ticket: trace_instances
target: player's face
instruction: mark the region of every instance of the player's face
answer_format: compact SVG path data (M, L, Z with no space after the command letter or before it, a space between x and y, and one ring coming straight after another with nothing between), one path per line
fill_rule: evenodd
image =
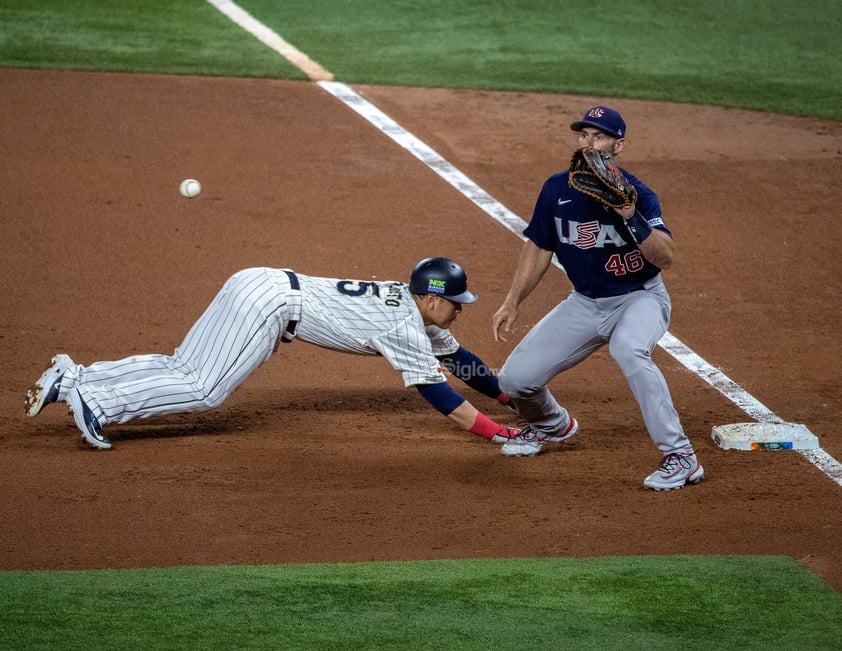
M461 304L452 302L440 296L433 296L429 316L432 324L445 329L449 328L458 315L462 310Z
M577 133L578 142L580 148L587 147L611 153L613 155L619 154L623 147L624 143L624 139L618 139L598 129L590 127L586 127Z

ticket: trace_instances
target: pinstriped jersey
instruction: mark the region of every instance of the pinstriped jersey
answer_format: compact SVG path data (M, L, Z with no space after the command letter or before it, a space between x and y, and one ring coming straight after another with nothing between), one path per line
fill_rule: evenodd
M455 352L460 345L449 331L432 326L425 327L421 314L406 284L398 281L368 281L317 277L298 274L301 293L301 313L296 337L303 341L341 352L370 355L381 355L397 370L401 372L405 385L442 383L447 380L436 356Z

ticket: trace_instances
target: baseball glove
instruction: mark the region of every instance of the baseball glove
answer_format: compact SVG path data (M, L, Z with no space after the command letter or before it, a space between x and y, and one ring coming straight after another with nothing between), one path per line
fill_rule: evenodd
M612 155L606 152L591 148L581 148L574 152L570 163L569 186L592 197L604 205L613 208L623 208L633 205L637 199L637 191L625 177L615 162Z

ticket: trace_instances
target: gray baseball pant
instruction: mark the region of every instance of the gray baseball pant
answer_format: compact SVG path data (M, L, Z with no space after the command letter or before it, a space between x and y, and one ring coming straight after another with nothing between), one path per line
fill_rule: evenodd
M664 377L652 359L653 349L668 327L671 310L670 298L660 275L647 282L644 289L614 297L592 299L574 291L550 312L525 336L508 357L499 375L501 390L511 397L520 415L537 430L549 434L564 430L569 424L569 414L557 401L547 387L548 382L558 374L573 367L607 344L611 355L620 368L640 407L644 422L652 440L663 454L679 451L692 451L692 446L683 430Z

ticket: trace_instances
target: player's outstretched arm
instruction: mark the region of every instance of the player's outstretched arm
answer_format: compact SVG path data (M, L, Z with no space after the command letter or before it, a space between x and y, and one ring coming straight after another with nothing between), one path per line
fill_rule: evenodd
M437 356L444 368L464 382L468 386L484 395L496 400L504 405L509 405L509 398L500 389L498 379L494 372L479 357L469 350L461 346L454 353Z
M516 428L511 428L490 419L444 382L436 384L416 385L422 396L435 408L463 429L497 443L503 443L517 435L521 431Z

